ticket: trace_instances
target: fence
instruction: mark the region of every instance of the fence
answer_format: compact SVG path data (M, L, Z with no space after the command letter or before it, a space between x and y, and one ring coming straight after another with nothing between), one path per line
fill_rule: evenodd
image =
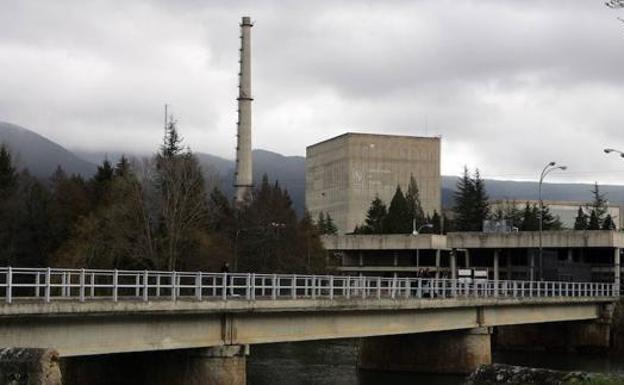
M386 277L278 274L232 273L72 269L34 268L0 268L0 299L8 303L18 300L37 300L45 302L64 300L88 301L105 300L114 302L132 300L137 301L191 299L199 301L206 300L222 300L335 299L428 298L486 297L529 298L562 297L615 297L614 283L586 282L506 281L422 278L390 278Z

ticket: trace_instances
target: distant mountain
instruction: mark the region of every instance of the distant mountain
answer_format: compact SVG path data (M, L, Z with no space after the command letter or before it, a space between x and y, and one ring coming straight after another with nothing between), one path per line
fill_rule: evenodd
M305 158L298 156L284 156L274 152L259 149L253 151L252 155L253 165L253 179L256 184L260 182L264 174L267 174L271 181L277 180L283 188L287 189L292 199L294 208L299 215L303 213L305 205ZM235 162L227 159L204 153L195 153L206 174L218 173L221 188L227 196L233 196L234 192L233 186Z
M77 173L89 178L95 171L97 166L106 158L115 163L122 154L120 151L100 152L76 151L72 152L34 132L22 127L4 122L0 122L0 143L5 143L12 151L20 168L28 168L32 175L43 178L48 178L59 164L67 173ZM286 156L273 152L259 149L253 151L253 159L254 181L258 184L265 172L271 181L278 180L281 186L289 191L295 208L298 214L302 214L305 206L305 158L300 156ZM207 176L212 177L227 196L233 196L233 178L235 161L205 153L195 153ZM485 180L486 188L491 199L509 199L522 200L537 199L538 186L536 182L525 182L494 180ZM549 184L545 183L543 187L543 198L549 200L590 201L592 184ZM450 207L453 203L452 195L457 181L456 176L442 176L442 202L444 207ZM600 185L601 190L610 202L624 204L624 186L610 185ZM125 154L130 157L140 157L146 154Z
M16 165L21 169L28 169L32 175L41 178L48 178L55 170L60 165L68 174L79 174L85 177L89 177L97 170L95 165L82 159L58 144L28 129L9 123L0 121L0 142L6 145L10 150L15 160Z

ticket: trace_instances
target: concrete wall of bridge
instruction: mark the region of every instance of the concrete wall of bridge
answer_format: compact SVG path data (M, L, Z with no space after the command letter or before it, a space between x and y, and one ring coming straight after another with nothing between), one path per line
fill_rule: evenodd
M315 301L307 300L204 302L123 303L59 303L52 305L30 304L15 304L1 308L0 346L39 347L55 347L63 357L115 353L196 348L341 338L351 338L433 332L505 325L597 319L603 308L611 299L590 299L564 300L555 298L527 299L460 298L440 300L424 299Z

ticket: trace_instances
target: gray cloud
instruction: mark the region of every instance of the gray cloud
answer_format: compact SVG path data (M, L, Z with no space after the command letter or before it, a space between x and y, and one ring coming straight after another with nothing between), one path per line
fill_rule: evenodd
M137 151L152 151L160 141L163 103L170 103L186 139L194 149L232 158L235 138L238 21L244 13L256 19L253 36L255 147L302 155L307 144L349 131L444 136L443 173L459 173L464 164L480 168L485 176L533 180L543 164L553 159L571 166L569 173L552 176L552 180L624 183L624 163L601 154L603 146L624 147L623 111L624 26L614 18L618 13L603 6L602 1L572 0L558 2L537 0L333 1L152 1L4 0L0 21L0 119L24 125L71 148Z

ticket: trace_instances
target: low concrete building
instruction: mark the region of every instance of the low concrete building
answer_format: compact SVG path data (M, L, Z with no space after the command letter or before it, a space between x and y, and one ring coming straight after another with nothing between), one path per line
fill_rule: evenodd
M363 223L371 202L377 195L388 205L398 184L406 191L411 176L415 177L420 193L420 199L426 215L441 211L440 138L350 133L346 134L306 147L306 207L314 218L321 212L331 214L340 234L353 232L356 226Z
M430 274L455 277L458 268L476 268L487 271L490 279L572 281L619 282L620 271L619 260L624 244L624 233L613 231L546 231L542 233L543 258L539 259L540 232L485 233L479 232L466 232L450 233L446 236L426 234L413 235L403 234L353 235L323 236L324 247L337 255L340 261L339 271L364 274L373 273L378 274L382 273L412 276L424 272Z
M449 257L450 250L447 245L447 236L432 234L420 234L415 236L410 234L394 234L376 235L350 234L338 236L323 236L323 242L326 249L337 252L340 263L337 269L342 272L378 275L408 275L423 274L440 276L450 272Z

